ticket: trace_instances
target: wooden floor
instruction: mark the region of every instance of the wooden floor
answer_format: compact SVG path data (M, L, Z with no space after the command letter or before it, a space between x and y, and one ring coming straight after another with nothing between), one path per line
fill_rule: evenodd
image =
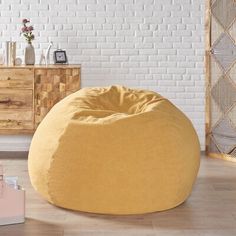
M236 236L236 163L202 157L200 172L195 186L191 196L185 203L174 209L168 211L143 215L129 216L110 216L68 211L52 206L41 198L31 187L27 171L27 153L0 153L0 160L4 165L6 175L19 176L20 183L26 188L26 223L17 225L7 226L0 227L0 236L39 236L63 235L102 236L106 235L123 236L138 236L142 235L151 236L157 235L170 236Z

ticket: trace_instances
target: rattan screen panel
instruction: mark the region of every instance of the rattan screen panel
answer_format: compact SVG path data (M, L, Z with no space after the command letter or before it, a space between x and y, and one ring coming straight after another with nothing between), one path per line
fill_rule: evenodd
M206 3L206 82L207 80L206 87L206 150L208 155L212 157L216 157L229 160L236 161L236 0L207 0Z

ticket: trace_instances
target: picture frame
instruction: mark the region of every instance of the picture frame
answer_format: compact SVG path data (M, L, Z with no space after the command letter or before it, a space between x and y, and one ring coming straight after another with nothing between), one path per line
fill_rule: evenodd
M66 51L64 50L59 49L55 51L54 51L53 55L54 63L57 64L68 64L68 60L67 58Z

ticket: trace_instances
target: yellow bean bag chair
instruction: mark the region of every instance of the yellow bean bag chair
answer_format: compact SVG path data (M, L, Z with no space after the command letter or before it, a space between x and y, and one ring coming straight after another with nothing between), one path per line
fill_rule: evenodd
M88 212L112 214L136 214L160 211L172 208L184 202L191 192L199 167L199 142L195 130L187 117L169 101L158 94L150 91L129 89L121 86L112 86L103 88L85 88L67 97L54 106L39 126L35 133L30 147L28 164L30 178L33 186L41 195L51 203L64 208Z

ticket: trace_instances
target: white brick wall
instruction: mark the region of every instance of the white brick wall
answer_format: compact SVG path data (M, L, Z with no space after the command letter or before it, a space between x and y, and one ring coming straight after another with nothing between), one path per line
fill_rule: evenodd
M153 90L160 93L168 98L187 114L192 121L199 135L202 147L204 147L204 65L203 61L204 49L204 0L33 0L0 0L0 38L2 42L10 39L19 41L17 52L19 56L23 56L24 40L19 36L20 22L22 18L30 18L35 27L36 39L34 43L38 60L42 49L46 48L51 39L54 43L54 48L62 48L67 50L70 63L82 63L82 86L101 86L115 84L119 84ZM2 136L0 140L0 149L10 149L5 145L8 143L11 150L15 148L11 145L10 139ZM26 149L30 139L21 138L16 148L22 143L22 149ZM14 137L14 143L17 143L17 137Z

